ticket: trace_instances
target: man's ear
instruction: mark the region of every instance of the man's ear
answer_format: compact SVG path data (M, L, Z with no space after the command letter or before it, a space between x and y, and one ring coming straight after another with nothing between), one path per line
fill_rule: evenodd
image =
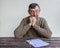
M39 9L39 13L41 10L42 9Z
M30 13L30 11L28 10L29 15Z

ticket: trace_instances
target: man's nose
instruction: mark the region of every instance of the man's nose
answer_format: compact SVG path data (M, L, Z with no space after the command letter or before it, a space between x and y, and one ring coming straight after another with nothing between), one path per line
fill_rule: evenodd
M34 12L34 15L36 15L36 12Z

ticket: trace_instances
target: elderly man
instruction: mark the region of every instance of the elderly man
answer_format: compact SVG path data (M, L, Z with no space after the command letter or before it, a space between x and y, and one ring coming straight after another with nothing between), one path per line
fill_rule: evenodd
M51 30L49 28L47 23L45 19L41 17L39 17L40 7L37 3L32 3L29 5L28 12L30 16L23 18L23 19L18 27L15 29L14 34L16 38L28 38L32 39L31 38L39 37L42 38L40 37L46 38L50 38L52 34Z

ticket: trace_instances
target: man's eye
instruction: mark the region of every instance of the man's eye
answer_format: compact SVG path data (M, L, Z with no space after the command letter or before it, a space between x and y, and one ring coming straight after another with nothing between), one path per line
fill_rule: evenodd
M37 10L36 12L38 12Z
M33 12L35 11L30 11Z

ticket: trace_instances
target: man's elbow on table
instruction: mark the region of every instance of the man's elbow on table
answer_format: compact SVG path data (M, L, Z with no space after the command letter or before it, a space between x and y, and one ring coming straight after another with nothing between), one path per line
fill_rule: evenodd
M52 32L50 32L50 33L45 35L45 37L49 39L50 38L52 37Z

